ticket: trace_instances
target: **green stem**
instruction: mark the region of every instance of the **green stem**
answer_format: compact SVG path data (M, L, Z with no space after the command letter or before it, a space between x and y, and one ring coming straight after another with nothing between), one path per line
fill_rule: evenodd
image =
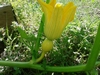
M31 68L40 70L44 70L44 68L40 65L36 64L32 64L29 62L20 62L6 61L0 61L0 66L7 66L16 67L27 68ZM49 66L46 66L46 70L48 71L59 72L71 72L84 71L85 65L79 65L81 66L76 66L62 67L57 67L51 66L53 67ZM100 62L99 63L100 65Z
M46 52L42 52L41 56L34 62L37 63L41 61L44 57Z
M95 66L95 64L97 60L100 49L100 25L99 25L97 33L94 44L89 56L86 66L86 70L92 70Z
M50 1L51 0L46 0L46 3L49 3Z
M39 49L40 41L41 36L42 36L44 24L45 18L43 13L41 20L40 26L38 31L37 40L35 47L35 50L38 50ZM46 0L46 1L48 4L50 0Z
M38 32L37 39L35 46L35 58L37 58L39 46L40 46L40 41L42 36L44 24L44 15L43 13L40 25Z
M35 64L33 64L29 62L20 62L6 61L0 61L0 66L8 66L15 67L28 68L36 69L40 70L44 70L44 69L41 65ZM48 71L59 72L74 72L83 71L87 71L85 69L86 65L79 65L77 66L73 66L61 67L47 66L46 67L47 72ZM100 65L100 61L98 62L96 62L95 66Z
M40 41L41 35L42 37L44 23L44 15L43 13L40 25L38 32L36 45L35 46L35 50L38 50L39 49Z
M0 66L5 66L18 67L25 68L29 68L30 65L31 67L30 62L20 62L8 61L0 61Z

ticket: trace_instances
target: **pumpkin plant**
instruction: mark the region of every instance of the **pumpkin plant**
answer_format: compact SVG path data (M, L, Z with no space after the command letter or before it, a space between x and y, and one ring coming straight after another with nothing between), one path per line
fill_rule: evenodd
M28 42L24 42L31 50L32 55L32 59L29 61L24 62L6 61L0 60L0 66L9 66L16 67L27 68L31 68L40 70L44 70L44 66L43 68L40 64L37 64L44 58L45 54L51 50L53 50L53 41L59 38L60 38L61 35L64 29L69 22L73 21L77 7L73 2L70 2L64 5L65 4L60 3L56 3L56 0L47 0L47 3L42 0L37 0L37 1L40 5L42 8L43 12L44 12L41 20L40 25L37 36L36 38L35 36L31 34L27 34L24 30L19 27L17 29L19 32L22 40L26 40ZM45 67L46 71L61 72L72 72L85 71L87 75L91 74L92 75L98 75L98 74L95 68L96 67L100 65L100 61L97 61L98 56L100 48L99 49L100 43L100 25L99 25L97 33L94 44L91 51L88 59L86 64L73 66L50 66L46 65ZM45 40L41 43L40 42L41 39L43 32L45 36ZM37 57L39 48L42 50L41 54L39 58Z

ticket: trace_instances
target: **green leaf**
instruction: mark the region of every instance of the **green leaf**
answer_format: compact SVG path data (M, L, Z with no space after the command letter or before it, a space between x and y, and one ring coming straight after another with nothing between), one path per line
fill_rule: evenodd
M98 75L98 70L94 69L90 71L88 71L87 70L86 75Z
M24 39L28 42L26 43L31 42L32 43L36 41L37 40L35 36L31 33L32 34L27 34L25 30L24 30L19 27L17 29L20 34L22 40L23 39Z
M17 27L17 29L20 34L20 35L23 39L27 39L28 37L27 33L24 31L26 30L24 30L19 27Z
M95 69L94 69L89 73L92 75L98 75L98 71Z
M30 42L34 41L35 42L37 40L35 36L32 34L28 34L28 39L26 39L30 41Z

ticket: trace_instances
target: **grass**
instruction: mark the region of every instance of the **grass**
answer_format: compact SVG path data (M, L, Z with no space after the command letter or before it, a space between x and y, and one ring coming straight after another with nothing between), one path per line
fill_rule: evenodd
M63 33L60 38L54 41L54 49L48 53L44 59L41 63L44 68L46 65L57 66L69 66L74 65L83 64L87 62L88 55L93 45L97 30L99 22L100 16L100 6L99 8L100 3L99 0L90 0L92 1L84 0L72 0L77 6L77 10L76 15L74 21L69 24L65 29ZM26 31L27 34L34 34L34 36L37 36L37 33L40 21L42 14L42 12L37 2L29 1L29 2L26 0L22 1L18 0L18 1L11 2L13 6L19 23L18 24L22 29ZM1 58L0 59L3 60L22 61L28 61L32 58L31 56L30 49L21 41L20 36L16 30L16 23L13 23L13 27L12 25L13 30L11 34L9 34L9 31L5 30L4 31L1 28L1 32L3 31L3 35L2 33L0 37L2 40L0 41L4 41L6 45L5 51L1 54ZM4 75L11 75L12 72L12 75L33 75L71 75L85 75L85 72L69 73L62 73L52 72L42 71L30 69L25 69L13 67L0 67L1 74ZM63 2L65 4L70 1L70 0L63 0L59 0L59 2ZM5 3L9 4L9 1L5 0L7 1L1 2L2 4ZM41 37L41 42L42 42L44 38L44 34L42 38ZM99 57L98 60L100 60ZM6 35L6 40L5 38Z

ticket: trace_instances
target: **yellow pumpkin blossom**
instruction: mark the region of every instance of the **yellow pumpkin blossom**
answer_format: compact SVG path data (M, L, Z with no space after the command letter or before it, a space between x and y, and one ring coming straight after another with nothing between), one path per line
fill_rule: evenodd
M74 18L75 12L77 7L72 3L74 2L69 2L68 4L64 5L61 3L56 3L56 0L50 0L49 4L48 4L44 2L42 1L44 0L37 0L38 2L41 6L45 16L45 22L44 29L44 33L47 38L47 39L51 40L58 39L60 37L63 30L69 22L71 22Z

